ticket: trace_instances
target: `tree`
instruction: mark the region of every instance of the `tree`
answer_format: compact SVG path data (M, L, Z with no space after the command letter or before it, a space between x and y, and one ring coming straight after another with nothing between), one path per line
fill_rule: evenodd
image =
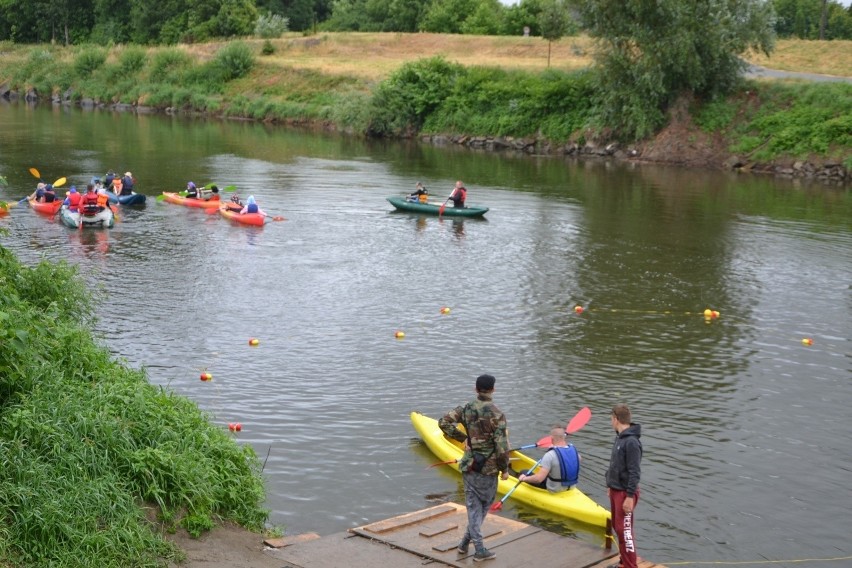
M624 136L639 138L649 135L662 124L665 110L680 94L691 93L711 97L729 92L740 80L746 63L738 56L751 48L769 54L774 46L774 10L770 0L658 0L654 2L643 0L577 0L583 23L597 43L597 76L602 99L599 110L602 122Z
M542 37L548 41L548 55L547 66L550 67L552 41L557 41L567 34L573 33L575 29L572 18L569 14L565 0L545 0L542 4L542 8L538 15L537 19L541 32Z

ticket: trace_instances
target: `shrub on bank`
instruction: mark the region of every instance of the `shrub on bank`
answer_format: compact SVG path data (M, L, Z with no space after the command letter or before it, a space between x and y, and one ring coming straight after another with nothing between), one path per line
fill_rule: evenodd
M134 370L112 359L108 351L94 340L89 325L92 304L86 288L69 265L42 263L33 268L21 266L11 253L0 246L0 398L0 483L4 487L0 495L0 565L31 566L153 567L179 558L179 552L156 532L146 518L144 507L155 509L166 526L182 526L195 535L213 526L215 518L229 519L252 529L261 529L268 513L260 507L264 499L259 460L249 446L239 446L192 402L148 383L143 371Z

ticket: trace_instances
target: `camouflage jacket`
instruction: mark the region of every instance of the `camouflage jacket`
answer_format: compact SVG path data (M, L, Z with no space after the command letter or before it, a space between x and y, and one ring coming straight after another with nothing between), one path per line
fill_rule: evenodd
M477 399L463 406L456 407L439 420L439 426L447 436L462 443L469 437L456 426L461 424L469 434L471 450L466 450L459 462L459 470L466 473L473 459L472 452L488 457L480 473L484 475L497 475L508 470L508 444L507 423L504 415L493 402L490 394L478 393Z

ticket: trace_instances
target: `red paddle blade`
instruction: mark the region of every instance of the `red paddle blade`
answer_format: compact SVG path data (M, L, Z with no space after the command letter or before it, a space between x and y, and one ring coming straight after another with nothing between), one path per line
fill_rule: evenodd
M588 407L584 407L571 419L566 428L566 432L569 434L573 433L584 427L589 421L591 417L591 412Z
M502 508L503 503L502 501L498 501L491 505L489 509L490 512L496 512L501 510Z
M446 202L439 207L439 215L442 215L444 211L446 204Z
M536 447L549 448L553 447L552 446L552 439L549 435L542 438L537 442L536 443Z

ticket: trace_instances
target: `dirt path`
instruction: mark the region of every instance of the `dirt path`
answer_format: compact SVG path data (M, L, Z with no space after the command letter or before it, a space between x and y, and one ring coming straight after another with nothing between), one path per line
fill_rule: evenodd
M180 564L171 564L169 568L281 568L283 562L264 552L263 537L259 534L250 532L231 523L216 528L197 539L193 539L183 529L174 535L167 535L167 539L178 545L187 555L186 561Z

